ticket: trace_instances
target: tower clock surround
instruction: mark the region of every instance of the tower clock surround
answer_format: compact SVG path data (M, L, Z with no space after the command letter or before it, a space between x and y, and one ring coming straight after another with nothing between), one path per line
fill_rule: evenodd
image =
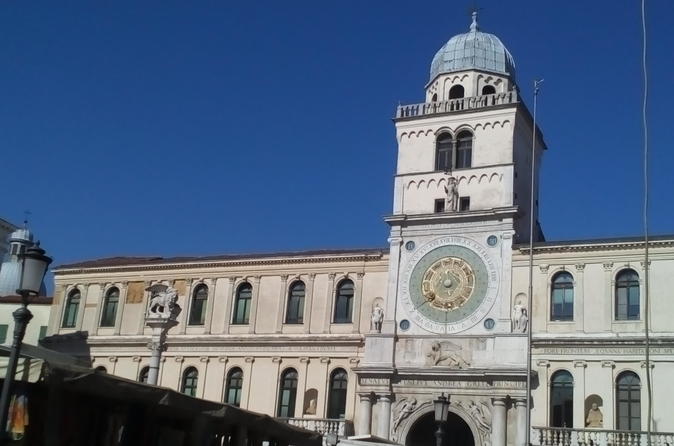
M488 314L496 302L500 283L498 263L490 253L490 249L470 238L461 236L444 236L430 241L422 245L408 258L401 277L400 300L405 314L400 315L400 319L408 319L424 330L436 334L450 334L464 331L480 323Z

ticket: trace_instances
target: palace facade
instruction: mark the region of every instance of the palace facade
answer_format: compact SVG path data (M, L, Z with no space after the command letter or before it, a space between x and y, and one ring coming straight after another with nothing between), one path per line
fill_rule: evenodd
M666 408L674 394L670 382L674 376L674 306L670 300L674 282L674 236L650 240L650 265L644 265L644 242L634 239L545 242L538 220L538 169L547 146L518 93L513 57L497 37L479 30L475 16L468 32L452 37L434 57L423 103L398 106L395 118L398 158L388 247L380 249L341 250L172 258L117 257L56 267L54 297L46 345L90 360L93 366L130 379L147 380L151 329L144 325L152 285L160 283L177 289L181 311L178 325L169 332L158 383L200 398L221 401L283 418L296 425L362 439L374 436L405 445L434 444L433 400L443 392L450 400L448 426L452 443L483 446L525 445L526 437L527 337L532 334L532 440L535 445L566 432L578 439L646 430L648 414L647 372L652 385L652 427L659 432L674 432L674 419ZM534 235L532 309L529 303L529 233ZM650 310L650 360L645 355L645 309ZM646 307L644 281L647 266L650 277L649 303ZM533 201L530 192L532 160L535 164Z

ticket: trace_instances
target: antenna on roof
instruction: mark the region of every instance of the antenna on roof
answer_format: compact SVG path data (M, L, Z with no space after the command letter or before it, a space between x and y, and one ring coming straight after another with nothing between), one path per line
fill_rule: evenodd
M27 229L28 227L29 220L29 216L33 214L32 213L30 210L24 210L24 219L23 221L24 229Z

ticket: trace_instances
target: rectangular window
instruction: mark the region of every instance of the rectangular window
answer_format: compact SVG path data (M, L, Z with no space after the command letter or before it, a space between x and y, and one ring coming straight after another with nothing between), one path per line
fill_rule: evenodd
M7 337L8 325L6 324L1 324L0 327L0 344L5 343Z
M459 210L462 211L468 211L470 208L470 197L460 197L459 202Z
M435 213L439 213L444 212L445 208L445 199L436 199L434 203L434 211Z

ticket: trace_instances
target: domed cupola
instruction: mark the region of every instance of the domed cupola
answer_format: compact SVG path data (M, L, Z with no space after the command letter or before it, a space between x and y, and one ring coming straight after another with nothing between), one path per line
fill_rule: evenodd
M509 77L511 81L515 82L515 63L513 57L497 36L479 31L477 23L477 12L473 12L470 32L453 36L436 54L433 59L430 72L430 81L434 80L438 75L472 69L482 70L495 73Z

